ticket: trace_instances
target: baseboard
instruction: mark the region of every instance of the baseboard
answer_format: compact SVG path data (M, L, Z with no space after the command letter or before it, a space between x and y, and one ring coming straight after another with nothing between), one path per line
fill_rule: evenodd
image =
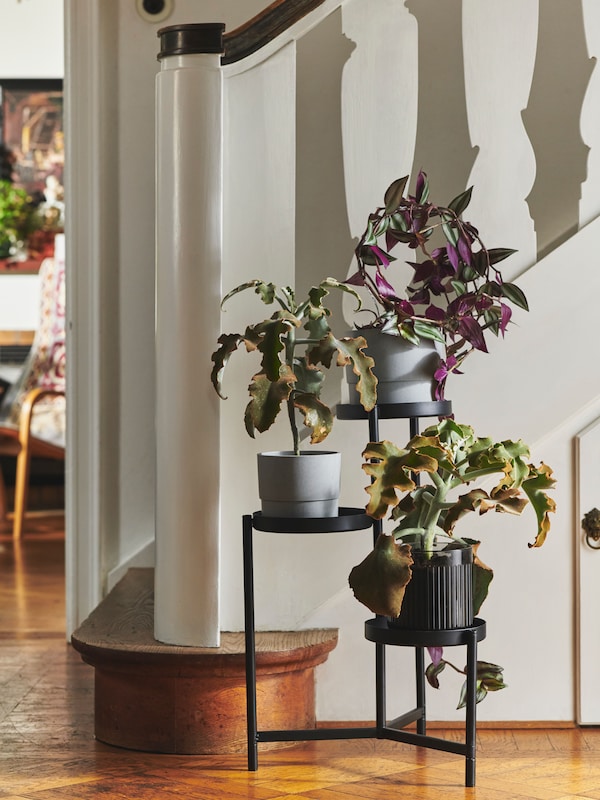
M524 729L528 730L547 729L573 729L579 726L573 721L552 720L548 721L541 720L525 721L477 721L477 729L502 730L511 730ZM339 721L317 721L317 728L338 728L375 727L375 721ZM445 729L464 729L464 721L428 721L427 726L428 730ZM408 729L415 728L414 724L406 727Z
M155 561L155 539L149 540L133 554L124 561L109 571L107 578L107 587L108 591L112 590L116 585L127 573L130 568L145 568L154 567Z

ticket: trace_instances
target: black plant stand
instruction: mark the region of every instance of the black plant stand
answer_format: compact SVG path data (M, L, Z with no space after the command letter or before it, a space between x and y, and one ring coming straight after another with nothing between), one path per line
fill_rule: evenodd
M376 689L376 725L372 727L326 728L299 730L258 730L257 714L253 558L253 531L289 534L306 534L360 530L372 527L375 540L382 529L381 521L373 521L362 509L340 508L338 517L318 519L265 517L261 512L243 516L243 546L248 744L248 770L258 770L258 742L269 742L370 738L389 739L465 756L465 786L475 786L476 724L477 643L486 637L486 622L475 618L473 625L465 628L436 631L418 631L390 628L385 618L379 617L365 622L365 638L375 643ZM424 651L426 647L467 646L467 682L465 742L461 743L427 735L425 698ZM390 722L386 719L385 662L385 645L415 647L416 707ZM360 405L338 405L338 419L368 419L370 441L379 441L379 419L409 418L411 437L419 433L419 418L451 415L451 403L447 401L379 406L367 414ZM402 729L416 721L416 732Z

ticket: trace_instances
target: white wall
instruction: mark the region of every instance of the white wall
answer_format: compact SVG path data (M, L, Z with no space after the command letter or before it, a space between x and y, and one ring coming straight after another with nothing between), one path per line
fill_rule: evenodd
M0 0L0 78L62 78L64 73L63 36L63 0Z
M406 5L388 0L349 0L299 43L271 49L268 60L226 70L225 260L223 267L223 290L252 277L289 281L311 282L333 271L338 276L351 268L352 238L360 234L366 214L392 179L411 171L414 151L437 158L437 173L431 175L432 193L444 203L466 186L451 185L443 164L474 164L463 180L476 183L471 215L489 246L518 246L519 254L506 269L511 277L535 263L536 237L527 201L536 177L536 154L520 118L534 80L539 5L536 1L503 3L503 13L493 14L496 3L463 1L463 72L443 77L464 101L467 138L452 140L452 126L444 126L445 162L431 129L422 127L428 92L417 98L419 27ZM534 456L553 465L560 480L559 509L547 545L540 551L527 551L531 527L498 517L484 521L490 544L485 556L498 573L485 612L490 626L481 656L506 666L509 689L490 697L480 708L480 719L573 719L573 507L571 437L597 416L600 388L570 352L571 337L563 336L559 319L593 319L597 291L575 294L564 280L564 265L581 267L590 248L585 232L524 275L533 306L489 356L473 356L462 377L455 377L448 388L458 420L478 423L479 433L527 439L535 446ZM116 98L114 156L119 168L111 199L116 209L114 262L106 267L117 332L107 363L115 378L117 427L101 450L112 472L113 527L102 538L105 572L121 566L147 546L153 531L152 271L153 85L157 41L152 27L136 18L132 5L84 0L119 34L107 80ZM319 713L322 719L372 718L373 649L361 636L366 612L352 599L345 576L368 549L368 532L341 538L330 535L309 540L262 535L256 546L259 627L339 626L341 643L319 673ZM242 627L240 516L257 508L254 457L259 449L278 448L285 433L276 430L252 442L244 432L242 418L249 367L242 353L228 373L228 401L222 406L222 605L225 629ZM360 506L364 500L360 455L368 434L359 423L338 422L327 444L343 451L343 503ZM236 25L264 5L240 0L224 5L178 1L175 21L225 21ZM402 707L412 688L412 659L400 652L391 655L394 690ZM245 324L252 297L233 301L223 317L224 331ZM600 182L592 173L584 188L586 220L599 216ZM431 717L452 718L457 691L437 693L431 700ZM307 245L306 218L313 220L324 247L316 258ZM584 88L588 135L599 89L596 83ZM390 421L382 432L387 438L407 439L406 423ZM532 667L551 652L551 669L532 686ZM318 108L321 134L306 110L295 120L295 109ZM584 281L595 287L592 262L587 258ZM494 42L485 52L485 70L481 70L483 42ZM332 379L333 393L341 394L341 384ZM430 14L421 26L436 24Z

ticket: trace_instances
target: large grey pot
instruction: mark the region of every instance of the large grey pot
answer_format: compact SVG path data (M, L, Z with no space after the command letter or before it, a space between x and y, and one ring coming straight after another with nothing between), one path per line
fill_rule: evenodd
M311 517L316 518L337 516L340 487L341 461L341 454L336 451L303 451L297 456L291 451L273 451L258 454L258 471L259 493L263 515L276 517Z
M428 402L435 400L435 389L436 383L433 377L444 355L444 346L432 340L422 339L420 345L415 345L398 336L367 328L354 331L349 335L356 336L363 336L367 341L366 353L374 359L375 363L373 370L378 379L377 392L377 402L381 404L397 403ZM360 399L355 387L358 380L351 367L346 367L346 375L349 386L349 399L351 403L358 403Z

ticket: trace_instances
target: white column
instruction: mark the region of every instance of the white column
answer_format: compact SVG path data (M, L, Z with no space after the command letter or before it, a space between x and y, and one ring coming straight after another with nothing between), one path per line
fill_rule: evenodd
M210 383L211 357L219 332L220 316L222 229L222 79L219 54L178 54L187 48L178 46L162 58L157 83L157 307L156 330L157 379L157 439L155 637L165 643L194 646L219 646L219 422L218 399ZM187 30L201 26L181 26L183 39Z

